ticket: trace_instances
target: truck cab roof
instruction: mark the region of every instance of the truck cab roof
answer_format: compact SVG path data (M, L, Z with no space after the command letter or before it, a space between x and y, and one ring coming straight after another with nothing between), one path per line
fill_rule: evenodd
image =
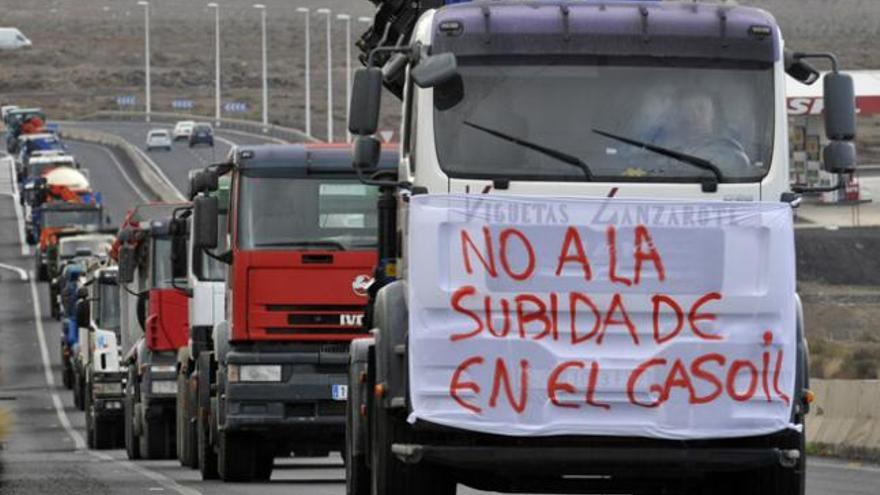
M352 164L351 147L346 144L294 144L276 145L256 145L236 146L230 153L232 161L240 170L257 172L262 176L280 176L289 177L332 174L350 175L354 177L355 173ZM379 164L379 170L395 170L398 166L396 147L383 147Z

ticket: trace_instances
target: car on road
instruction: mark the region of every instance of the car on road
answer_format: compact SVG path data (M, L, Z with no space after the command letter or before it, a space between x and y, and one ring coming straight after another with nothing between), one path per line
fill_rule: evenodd
M212 147L214 146L214 141L213 128L208 124L200 123L195 125L189 137L189 146L193 147L200 144L206 144Z
M152 151L155 149L163 149L170 152L172 148L172 139L169 131L162 129L154 129L149 131L146 141L146 145L147 151Z
M173 132L173 141L188 139L192 133L195 126L196 125L194 121L180 121L176 123Z

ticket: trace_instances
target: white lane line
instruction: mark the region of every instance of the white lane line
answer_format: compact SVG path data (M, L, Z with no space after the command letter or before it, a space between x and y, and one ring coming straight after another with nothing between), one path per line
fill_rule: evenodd
M21 281L28 281L28 273L23 269L19 267L3 263L0 263L0 268L16 272L19 276Z
M20 202L20 197L15 171L14 158L10 157L6 157L8 164L9 179L11 187L11 195L13 199L13 207L16 215L18 232L19 236L22 256L31 256L30 246L25 242L25 235L24 214Z
M135 182L131 178L122 165L111 151L103 146L79 141L76 143L89 147L98 148L110 157L117 169L122 175L128 184L143 201L149 201L149 196L145 194L141 188L137 186Z
M40 301L36 283L32 273L30 277L25 274L25 278L29 278L29 282L37 335L45 377L53 405L61 425L73 442L76 450L82 450L86 448L86 443L81 433L74 429L65 410L64 405L59 395L54 391L55 385L54 377L52 372L45 332L42 321L43 317L40 307ZM203 495L198 490L181 485L174 480L160 473L143 468L128 461L119 460L102 453L89 450L89 454L101 460L112 462L131 470L158 483L164 487L181 495ZM15 267L3 265L16 271L21 270Z

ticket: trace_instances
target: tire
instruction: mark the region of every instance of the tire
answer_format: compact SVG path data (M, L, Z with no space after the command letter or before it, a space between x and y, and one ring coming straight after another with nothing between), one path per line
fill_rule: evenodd
M456 482L448 473L443 473L435 467L425 463L405 464L392 454L391 449L392 444L407 440L411 435L408 425L401 419L389 414L385 408L373 407L371 413L371 428L373 433L371 437L371 495L455 495L457 487Z
M124 428L124 443L128 458L132 460L141 459L139 441L139 437L134 434L134 401L130 394L126 393L124 404L124 412L123 416ZM133 374L129 372L129 380L133 380Z
M83 378L81 373L74 373L74 402L76 406L80 411L86 411L85 392L85 382Z
M239 433L232 433L221 431L218 437L218 448L217 463L219 476L225 482L249 482L255 477L256 453L255 438Z
M210 426L206 420L207 414L200 413L197 417L196 427L197 431L197 446L198 468L201 474L202 480L214 480L219 478L217 456L209 440L209 430Z
M96 431L94 413L89 393L85 398L85 415L86 431L87 447L90 449L96 449Z
M197 466L195 443L193 439L195 433L191 420L193 415L192 410L193 406L189 392L187 376L182 371L178 373L178 389L176 407L176 443L177 457L181 466L193 468Z
M275 455L274 446L270 446L262 448L256 458L256 464L254 470L254 479L260 481L269 481L274 467L274 459Z
M345 448L343 453L343 457L346 471L346 495L369 495L371 482L370 479L370 471L364 455L354 455L352 446L353 444L351 421L355 419L354 405L350 395L348 402L346 400L346 417L349 424L346 425L345 434ZM353 384L349 383L350 391Z
M62 380L63 386L67 389L73 389L73 372L68 359L64 359L62 366Z
M175 457L175 452L173 423L169 418L162 416L163 417L145 420L143 427L143 433L140 443L141 457L147 459L170 459Z

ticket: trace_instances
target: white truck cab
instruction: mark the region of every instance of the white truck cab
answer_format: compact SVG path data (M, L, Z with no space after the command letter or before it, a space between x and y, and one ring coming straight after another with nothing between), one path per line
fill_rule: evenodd
M804 416L808 408L806 344L792 269L760 286L778 291L784 316L784 343L754 323L749 330L707 340L752 338L754 357L760 347L786 346L788 359L778 358L776 375L789 379L774 398L767 379L766 402L775 406L775 415L741 411L737 369L728 376L730 397L717 410L696 393L674 405L664 405L679 382L670 374L665 389L639 385L646 369L687 354L690 344L672 345L656 332L650 342L651 312L644 303L623 319L613 312L623 297L651 298L637 280L615 276L615 259L633 252L616 250L614 226L626 231L638 259L645 254L638 242L652 224L669 235L663 249L700 258L709 250L682 236L681 224L657 223L653 216L625 225L590 214L597 208L655 210L702 207L721 219L730 208L760 217L769 210L783 219L773 252L779 266L794 267L790 209L799 200L789 184L785 76L815 83L820 73L805 61L816 57L831 61L833 70L825 76L826 132L831 142L824 152L826 171L848 173L855 167L853 80L839 71L833 55L789 52L774 17L763 10L721 3L636 1L454 2L423 0L411 3L380 2L375 24L358 43L367 66L355 75L348 129L355 135L354 164L365 183L378 184L397 215L380 216L380 262L385 274L370 291L373 310L367 322L374 336L352 344L346 468L349 494L452 494L457 482L487 491L581 493L668 491L672 493L804 493ZM379 108L383 85L402 100L401 157L396 181L377 173ZM756 261L739 261L743 273L772 256L766 251L719 249L717 262L689 272L685 255L676 274L728 288L737 271L726 277L712 269L751 251ZM621 347L586 347L573 351L550 331L571 328L572 346L617 325L613 338ZM552 244L561 231L591 236L586 248L533 253L532 246ZM757 420L738 431L698 428L701 418L727 418L726 427L745 416ZM752 231L720 228L699 233L717 239L750 238ZM586 259L603 252L608 224L608 262L592 273ZM594 332L578 338L575 322L596 314ZM594 303L576 305L592 297L612 304L603 321ZM670 290L661 265L657 262L656 290ZM654 309L654 332L673 313ZM586 370L560 385L559 377L573 369ZM584 269L565 273L564 264L577 259ZM559 391L578 397L569 403L558 402ZM677 290L691 298L695 287L684 285ZM715 345L726 352L739 348L727 342ZM543 320L546 333L528 333ZM583 290L561 302L567 290ZM761 294L746 291L757 305ZM564 361L570 350L580 361Z

